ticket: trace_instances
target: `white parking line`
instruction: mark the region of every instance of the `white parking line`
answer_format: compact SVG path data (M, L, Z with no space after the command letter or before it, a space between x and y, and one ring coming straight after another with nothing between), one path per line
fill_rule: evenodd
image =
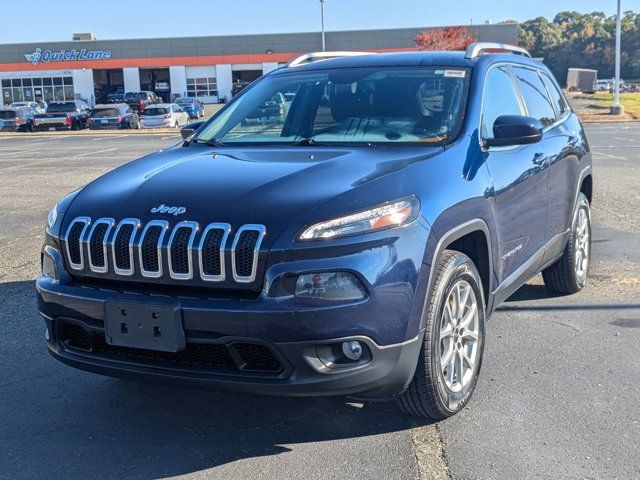
M161 140L174 139L177 137L174 135L171 136L163 137L162 136Z
M98 154L113 151L118 149L114 147L114 148L107 149L91 152L87 152L82 154L74 155L73 157L75 158L87 156L92 155L96 155Z
M620 160L628 160L628 158L620 156L609 154L602 152L593 152L593 155L598 155L613 159Z

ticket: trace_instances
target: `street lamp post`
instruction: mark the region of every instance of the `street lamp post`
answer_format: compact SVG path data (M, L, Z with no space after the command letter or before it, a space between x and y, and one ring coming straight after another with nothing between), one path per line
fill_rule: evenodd
M325 0L320 0L321 10L321 28L322 48L322 52L326 51L325 33L324 24L324 4Z
M616 30L615 60L615 70L614 93L614 103L611 109L611 114L616 115L621 115L623 112L623 108L620 102L620 80L621 34L621 0L617 0Z

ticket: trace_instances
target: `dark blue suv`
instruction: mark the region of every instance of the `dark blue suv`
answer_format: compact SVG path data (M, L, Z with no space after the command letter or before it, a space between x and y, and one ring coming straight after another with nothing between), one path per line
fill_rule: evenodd
M590 253L591 155L582 127L547 68L516 47L476 43L465 52L424 52L362 55L328 59L316 54L304 56L256 81L207 122L191 126L183 143L126 164L62 199L50 213L37 288L39 310L46 321L49 352L62 363L105 375L204 385L252 393L295 395L348 395L365 399L393 399L412 415L440 420L461 410L474 390L482 360L487 320L499 304L540 271L551 291L577 293L586 284ZM277 95L286 99L285 114L250 123L257 109Z

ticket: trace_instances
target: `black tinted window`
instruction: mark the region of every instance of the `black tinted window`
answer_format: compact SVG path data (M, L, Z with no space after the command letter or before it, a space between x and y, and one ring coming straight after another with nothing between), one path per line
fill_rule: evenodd
M542 73L541 76L543 81L549 92L558 112L561 118L568 110L568 106L566 101L564 97L558 88L555 82L546 74Z
M153 116L162 115L170 113L170 109L165 107L165 108L152 107L150 108L146 108L143 112L144 115L149 116Z
M492 68L487 75L484 92L482 107L481 137L485 139L493 138L493 124L498 117L504 115L522 115L521 109L511 76L506 68L502 67Z
M118 117L119 113L118 109L114 108L106 108L102 109L97 109L92 112L91 116L94 118L114 117Z
M538 119L543 127L553 124L555 121L555 112L552 104L545 87L536 71L524 68L515 67L512 69L515 76L524 100L529 116Z
M7 119L11 118L11 119L16 117L17 116L17 112L16 111L4 110L5 111L0 111L0 118Z
M47 111L48 113L63 112L72 112L76 110L76 104L73 102L67 102L63 103L53 103L48 105Z
M141 96L142 95L138 92L127 92L124 98L127 100L140 100Z

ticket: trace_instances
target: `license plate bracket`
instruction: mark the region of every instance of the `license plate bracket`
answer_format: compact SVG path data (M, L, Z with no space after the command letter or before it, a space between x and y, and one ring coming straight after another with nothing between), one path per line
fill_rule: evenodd
M108 344L116 346L171 352L176 352L185 348L186 343L179 304L161 305L153 305L142 303L107 301L105 305L105 339Z

